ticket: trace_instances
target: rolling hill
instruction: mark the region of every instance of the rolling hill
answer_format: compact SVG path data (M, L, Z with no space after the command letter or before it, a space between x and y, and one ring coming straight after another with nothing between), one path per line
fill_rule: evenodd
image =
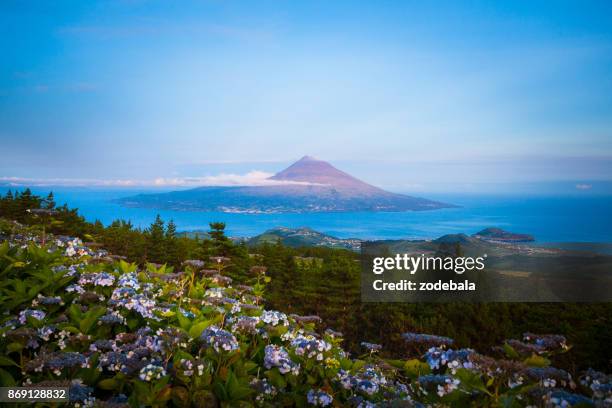
M247 244L252 246L259 245L266 243L273 244L279 241L285 246L296 247L315 247L319 246L333 248L341 248L356 251L360 249L361 240L357 239L341 239L319 232L307 227L295 228L278 227L266 231L262 234L256 236L248 240Z

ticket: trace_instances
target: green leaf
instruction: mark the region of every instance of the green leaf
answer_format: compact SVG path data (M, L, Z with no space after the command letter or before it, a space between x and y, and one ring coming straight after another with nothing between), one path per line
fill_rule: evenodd
M68 311L71 319L76 322L80 321L82 313L78 304L72 304L69 309Z
M384 360L392 366L396 368L402 369L404 367L405 363L403 360L391 359Z
M127 319L126 323L128 327L132 330L134 330L138 327L139 323L139 319L134 317L131 317Z
M229 400L229 397L227 393L224 385L220 382L216 382L213 387L213 388L215 394L220 400L225 401Z
M100 307L96 307L96 308L89 310L83 317L79 324L79 327L82 333L87 334L98 320L98 318L105 314L106 312L105 308Z
M513 347L506 343L503 346L504 353L505 353L507 357L512 359L516 359L520 357L518 353Z
M235 401L244 399L253 393L253 390L246 386L238 385L231 389L230 396L231 400Z
M361 360L355 360L351 368L351 370L356 371L363 367L366 363L365 361Z
M179 323L179 325L183 330L188 331L191 326L192 323L190 319L184 316L182 313L178 312L176 315Z
M0 386L14 386L17 384L16 383L11 374L5 370L0 368Z
M286 382L283 376L278 370L278 369L275 368L270 370L266 371L266 374L268 378L272 384L273 385L278 388L285 388L286 386Z
M533 355L525 359L524 362L527 365L531 367L546 367L550 365L551 361L545 357L533 354Z
M206 329L211 323L211 321L207 320L194 324L189 330L189 336L195 339L199 337L205 328Z
M465 389L470 392L476 390L484 393L488 395L491 395L487 389L480 375L476 373L466 369L458 369L455 375L461 382L461 387Z
M119 385L118 381L114 378L111 378L102 380L98 383L98 387L104 390L112 390L117 389Z
M244 370L248 373L257 369L258 367L257 363L250 361L246 361L244 364Z
M64 330L73 334L78 334L80 333L79 329L73 326L64 326L63 329Z
M416 378L422 375L430 373L431 372L430 365L417 359L413 359L405 361L403 368L407 375L413 378Z
M7 345L7 353L17 352L22 350L25 347L21 344L16 342L14 342Z
M351 360L346 358L341 358L340 361L340 365L342 369L347 371L351 369L352 365L353 365Z
M19 366L16 362L9 358L8 357L0 356L0 366L15 366L19 367Z

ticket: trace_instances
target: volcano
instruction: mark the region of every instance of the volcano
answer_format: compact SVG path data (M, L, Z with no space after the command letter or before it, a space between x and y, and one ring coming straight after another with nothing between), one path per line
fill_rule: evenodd
M329 163L309 156L305 156L299 160L280 172L269 178L271 180L290 182L298 182L307 183L315 185L325 185L337 188L364 192L369 191L383 191L352 176L336 168Z
M371 211L418 211L454 207L451 205L415 197L389 192L362 181L336 168L329 163L309 156L305 156L292 165L270 177L262 185L252 186L209 186L174 192L154 194L143 194L118 200L123 206L193 211L216 211L240 213L332 212Z

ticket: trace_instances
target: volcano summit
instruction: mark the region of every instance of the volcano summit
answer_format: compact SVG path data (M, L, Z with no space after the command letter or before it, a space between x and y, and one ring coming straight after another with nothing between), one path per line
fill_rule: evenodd
M188 190L154 194L145 194L119 199L123 206L192 211L217 211L237 213L338 212L365 211L406 211L429 210L452 207L448 204L389 192L364 182L336 168L327 162L306 156L268 179L260 186L212 186L200 187Z

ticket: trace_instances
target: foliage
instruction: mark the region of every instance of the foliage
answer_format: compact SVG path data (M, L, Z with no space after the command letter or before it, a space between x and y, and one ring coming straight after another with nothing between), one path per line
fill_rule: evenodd
M385 402L403 402L413 406L442 404L456 406L507 406L576 404L600 405L610 396L611 377L591 370L577 383L568 372L549 366L554 357L571 349L563 336L526 333L522 339L508 341L499 349L506 355L498 360L467 349L456 349L449 338L411 333L404 336L409 344L426 348L409 359L386 359L379 356L380 345L364 343L365 353L354 357L341 348L342 336L332 331L321 332L310 318L265 309L259 304L261 288L267 282L265 268L253 268L250 285L231 285L232 280L221 273L231 261L228 257L213 257L207 262L190 261L182 273L148 264L144 270L129 262L113 260L105 250L87 248L79 239L50 237L47 245L24 229L10 236L0 245L0 300L7 315L3 315L0 346L0 380L4 386L19 384L67 384L76 390L69 395L77 405L92 405L98 400L120 405L166 406L371 406Z
M105 227L98 223L88 223L74 211L25 191L0 198L0 215L21 221L0 221L0 301L5 312L0 321L0 385L63 384L70 387L75 404L139 405L152 406L372 406L376 405L417 406L605 406L611 402L612 378L593 369L578 371L594 363L604 367L610 360L610 305L492 305L362 304L359 299L359 266L354 252L321 248L286 248L279 243L252 248L231 241L224 234L225 224L213 224L209 240L178 237L173 223L157 219L150 229L140 230L122 220ZM25 210L52 209L47 220ZM557 329L564 335L536 335ZM85 244L77 237L102 244ZM434 332L448 337L421 334ZM568 339L578 344L570 348Z

